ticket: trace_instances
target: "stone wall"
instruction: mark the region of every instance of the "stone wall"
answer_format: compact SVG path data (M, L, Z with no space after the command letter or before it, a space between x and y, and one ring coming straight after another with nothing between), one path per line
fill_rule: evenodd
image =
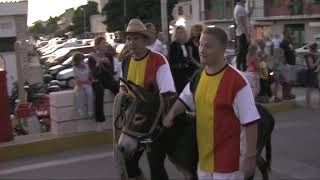
M85 132L98 131L103 130L112 129L112 122L113 102L114 96L109 90L105 90L104 103L104 111L106 119L105 123L96 123L94 118L89 118L87 114L80 116L75 109L74 102L74 90L66 90L68 91L63 91L50 93L51 130L52 133L61 135L62 134L68 134Z

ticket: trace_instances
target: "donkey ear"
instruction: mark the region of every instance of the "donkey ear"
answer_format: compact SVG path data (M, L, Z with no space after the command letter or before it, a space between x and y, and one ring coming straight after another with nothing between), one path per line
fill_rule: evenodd
M126 86L129 90L129 91L133 93L136 97L145 102L147 102L145 95L145 90L143 88L136 84L131 81L126 80L122 78L120 78L120 82L121 80Z

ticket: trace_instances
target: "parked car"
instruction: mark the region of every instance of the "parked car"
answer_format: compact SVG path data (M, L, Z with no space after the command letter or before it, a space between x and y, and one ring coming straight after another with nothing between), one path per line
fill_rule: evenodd
M63 70L58 73L56 77L57 80L61 82L59 83L64 87L69 88L73 88L75 85L74 79L73 68L69 68L64 70Z
M94 50L93 46L81 46L79 47L63 48L63 52L62 50L56 57L51 57L45 61L45 68L47 68L47 69L56 65L60 64L70 57L74 55L75 53L80 52L86 54L88 54L94 51Z
M73 56L71 56L67 59L61 64L56 65L49 68L48 71L49 74L55 77L59 72L65 69L71 68L73 66L72 64L72 60ZM90 54L85 54L85 56L88 57L89 55ZM88 59L86 58L85 61L86 63Z

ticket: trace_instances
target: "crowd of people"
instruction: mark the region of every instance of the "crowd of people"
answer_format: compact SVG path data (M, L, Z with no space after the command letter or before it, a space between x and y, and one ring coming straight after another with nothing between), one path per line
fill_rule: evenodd
M278 33L271 36L267 36L262 39L250 39L249 20L250 12L247 12L245 8L246 0L238 0L234 10L234 17L236 25L236 32L238 45L237 66L239 70L243 71L250 83L257 102L263 103L274 102L279 102L283 100L288 100L296 98L292 91L293 86L296 79L296 56L293 44L294 40L289 30L285 28L281 37ZM307 65L307 75L306 82L307 86L306 97L307 106L310 107L310 91L318 84L317 79L317 70L320 66L317 53L317 44L315 43L310 46L309 51L305 56L304 59Z

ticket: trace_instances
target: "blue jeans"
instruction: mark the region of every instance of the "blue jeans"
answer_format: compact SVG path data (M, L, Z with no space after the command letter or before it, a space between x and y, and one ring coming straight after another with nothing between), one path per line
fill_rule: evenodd
M87 105L87 112L89 113L93 113L93 91L91 85L81 85L75 93L75 106L77 111L82 111L83 113L85 109L85 105Z

